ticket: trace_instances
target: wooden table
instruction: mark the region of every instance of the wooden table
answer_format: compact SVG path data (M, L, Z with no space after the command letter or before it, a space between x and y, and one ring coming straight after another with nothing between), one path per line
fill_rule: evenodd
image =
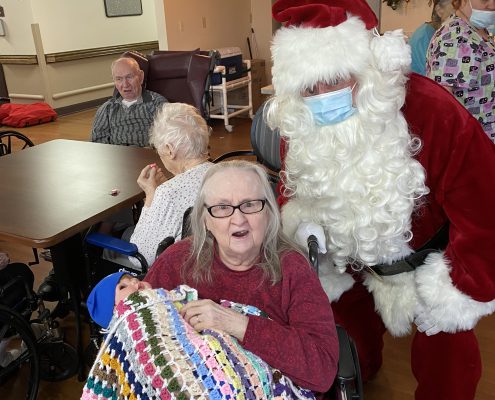
M0 239L11 241L31 247L50 249L55 273L65 293L70 293L70 299L73 304L78 327L78 353L82 355L80 327L80 296L81 282L86 276L81 232L119 210L132 205L144 197L144 193L135 182L143 167L148 164L155 163L162 166L159 156L151 149L66 140L54 140L0 158ZM120 192L116 196L111 195L113 188Z
M12 241L32 247L47 248L55 245L119 210L130 206L145 196L136 182L139 173L146 164L155 163L162 165L157 154L151 149L66 140L54 140L0 158L0 239ZM113 197L110 193L114 189L119 189L119 194Z

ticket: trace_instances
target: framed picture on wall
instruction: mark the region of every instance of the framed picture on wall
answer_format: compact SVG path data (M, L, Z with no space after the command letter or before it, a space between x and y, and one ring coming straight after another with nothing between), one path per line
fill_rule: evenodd
M105 10L107 17L112 17L129 16L142 15L142 5L141 0L104 0Z

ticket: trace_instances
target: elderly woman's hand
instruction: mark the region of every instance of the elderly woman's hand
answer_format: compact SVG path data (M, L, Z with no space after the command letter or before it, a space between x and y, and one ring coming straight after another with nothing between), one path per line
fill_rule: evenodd
M216 303L210 300L200 300L189 302L182 308L180 312L183 317L195 330L200 331L206 329L214 329L222 331L231 335L242 341L249 321L248 317L241 314L231 309L223 307Z
M145 192L146 198L145 202L145 206L150 206L152 202L156 188L161 184L167 180L161 169L154 164L144 167L139 176L137 182L141 189Z

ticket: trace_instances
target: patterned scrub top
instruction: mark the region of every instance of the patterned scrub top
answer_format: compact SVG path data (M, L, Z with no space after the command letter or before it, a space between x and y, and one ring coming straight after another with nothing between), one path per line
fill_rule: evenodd
M462 19L456 16L452 16L444 22L442 26L434 35L430 43L427 55L427 63L426 70L427 76L444 86L450 86L454 95L481 124L486 134L495 144L495 115L494 111L495 99L495 50L494 43L485 41L475 30L472 26Z

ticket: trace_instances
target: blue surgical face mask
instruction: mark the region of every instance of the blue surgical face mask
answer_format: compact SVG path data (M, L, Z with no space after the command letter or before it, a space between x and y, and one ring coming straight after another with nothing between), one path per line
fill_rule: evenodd
M324 125L336 124L345 120L354 114L357 110L353 106L352 93L354 87L348 87L338 90L304 98L304 102L309 108L317 125L325 126Z
M474 9L470 0L470 4L472 11L472 13L469 20L475 27L480 29L487 28L495 24L495 11L490 11Z

